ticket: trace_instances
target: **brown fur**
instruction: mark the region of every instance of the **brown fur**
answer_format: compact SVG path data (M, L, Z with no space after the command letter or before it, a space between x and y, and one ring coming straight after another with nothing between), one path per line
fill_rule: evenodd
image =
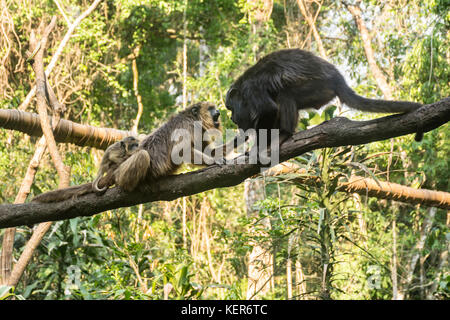
M102 159L98 173L96 178L92 184L94 191L99 192L104 192L108 187L108 185L100 189L98 185L99 180L104 176L105 172L107 176L112 177L114 172L118 167L122 163L137 151L139 143L138 139L132 136L129 136L109 146L106 150Z
M191 133L191 137L194 137L194 125L195 121L202 121L202 133L209 129L221 129L220 122L218 118L214 120L211 113L214 112L216 117L218 116L218 111L212 103L202 102L193 105L169 119L165 124L144 139L138 148L134 148L127 153L126 148L120 147L120 141L110 146L105 152L96 181L98 190L105 190L114 183L122 188L123 190L130 191L134 190L138 184L145 179L155 180L160 177L171 174L177 170L180 166L173 163L170 158L172 150L176 142L171 140L171 134L177 129L186 129ZM95 192L94 186L95 180L94 183L88 183L81 185L52 191L41 194L35 197L32 201L46 203L64 201L62 200L72 199L85 194ZM202 142L201 146L202 150L196 150L193 152L201 152L206 147L210 145L210 141ZM108 149L119 145L118 151L108 151ZM194 145L194 141L191 140L189 144ZM206 154L202 157L208 157ZM224 144L223 149L226 149ZM99 185L102 189L98 188Z
M122 189L126 191L130 191L134 190L137 185L143 177L143 173L145 173L148 171L150 164L150 156L147 150L139 150L119 166L121 168L114 173L115 181L117 181L117 185L121 186Z
M92 183L86 183L81 185L73 186L67 188L55 190L43 193L38 195L32 199L32 202L47 203L57 202L69 199L77 198L79 196L89 193L93 191L92 187Z
M129 136L109 146L105 152L101 162L99 171L97 176L93 183L89 183L56 190L43 193L34 197L32 201L43 203L49 203L63 201L69 199L73 199L85 194L94 192L101 193L107 190L107 188L115 183L114 178L114 172L120 164L132 155L137 149L139 141L135 137ZM100 184L102 188L98 188Z
M166 123L144 139L139 146L141 150L133 155L126 161L119 166L115 173L116 183L121 189L128 191L132 191L139 183L145 179L153 181L163 176L169 175L175 172L181 166L172 162L171 155L172 151L177 141L172 141L172 133L177 129L185 129L191 134L191 149L193 153L190 158L193 159L193 154L197 152L203 152L204 148L211 143L203 140L201 146L202 150L194 149L194 123L201 120L202 126L202 133L209 129L220 129L220 123L218 118L214 121L212 114L218 116L218 112L213 104L208 102L202 102L193 105L169 119ZM204 159L209 156L203 155Z

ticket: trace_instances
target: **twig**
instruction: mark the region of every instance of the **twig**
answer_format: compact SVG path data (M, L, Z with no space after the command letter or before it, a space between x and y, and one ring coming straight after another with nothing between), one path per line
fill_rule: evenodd
M63 39L57 49L45 71L47 78L51 72L56 64L56 63L64 48L68 42L72 34L76 28L86 16L90 14L97 6L102 0L95 0L88 9L79 16L70 26ZM36 85L30 91L24 100L18 108L20 110L25 110L31 102L36 92Z

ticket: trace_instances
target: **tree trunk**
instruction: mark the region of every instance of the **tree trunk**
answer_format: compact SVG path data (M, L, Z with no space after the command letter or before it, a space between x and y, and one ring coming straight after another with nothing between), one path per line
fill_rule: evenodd
M251 300L256 299L265 295L271 290L270 285L273 274L273 261L271 249L258 243L251 243L252 249L248 261L248 276L247 299ZM264 199L264 182L260 179L247 179L245 182L245 189L244 194L248 217L252 217L258 214L259 209L255 207L255 203ZM270 222L267 217L259 221L266 229L270 229ZM257 230L249 230L249 234L254 234Z
M360 7L356 5L347 5L347 8L352 15L360 32L366 57L368 61L371 72L375 79L385 98L389 100L393 98L392 90L388 83L386 78L380 68L379 68L374 55L373 49L371 43L371 37L362 17L362 15Z

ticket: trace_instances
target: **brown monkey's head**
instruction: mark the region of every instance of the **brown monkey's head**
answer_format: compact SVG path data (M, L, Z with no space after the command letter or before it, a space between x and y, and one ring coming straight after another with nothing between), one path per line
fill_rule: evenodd
M126 137L120 141L122 147L126 150L127 154L131 154L135 152L139 145L139 141L136 137L132 136L127 136L129 137Z
M213 103L209 102L199 102L189 107L186 111L192 114L195 119L202 121L202 126L204 130L213 129L221 129L220 114L219 110L217 108Z

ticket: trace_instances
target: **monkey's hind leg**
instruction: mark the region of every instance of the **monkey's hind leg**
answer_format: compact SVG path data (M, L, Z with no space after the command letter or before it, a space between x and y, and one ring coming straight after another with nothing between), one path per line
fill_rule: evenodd
M150 156L147 150L141 150L135 153L118 167L114 173L115 181L118 186L125 191L129 192L135 189L140 182L144 180L147 175L148 171L150 167Z

